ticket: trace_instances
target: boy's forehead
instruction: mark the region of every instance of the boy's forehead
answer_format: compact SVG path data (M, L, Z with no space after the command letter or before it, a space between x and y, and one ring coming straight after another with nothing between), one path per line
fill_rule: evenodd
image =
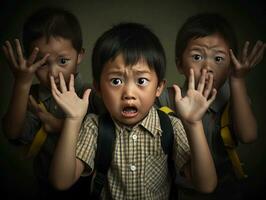
M115 59L110 60L105 64L105 68L109 70L123 70L128 69L126 70L143 71L151 71L152 69L148 64L145 59L141 58L135 63L131 64L127 64L123 55L121 54L120 54L114 58Z
M226 50L229 49L229 46L225 39L220 35L218 34L212 34L214 35L210 35L202 37L193 38L188 41L187 48L191 47L192 46L198 46L208 48L210 49L215 48L221 48Z
M48 38L44 36L38 39L37 39L31 43L30 47L31 51L36 47L40 48L39 49L39 53L42 54L49 53L66 54L71 51L76 51L73 46L71 41L68 39L67 39L60 37L52 37L52 36Z

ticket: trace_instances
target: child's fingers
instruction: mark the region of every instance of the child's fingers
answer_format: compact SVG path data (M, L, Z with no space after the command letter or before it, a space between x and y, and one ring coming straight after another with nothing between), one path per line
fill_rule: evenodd
M195 88L195 81L194 72L192 68L190 69L189 80L188 85L188 89L190 89L194 90Z
M81 98L85 101L89 101L89 97L91 92L91 89L86 89L86 90L83 95L83 98Z
M203 95L206 99L209 97L211 90L213 87L213 76L214 75L210 74L208 76L208 81L207 85L206 85L204 90Z
M48 112L38 112L37 114L40 119L43 123L48 122L51 116L49 115L52 115Z
M67 89L64 77L62 72L59 72L60 87L62 93L67 92Z
M6 43L7 50L11 64L16 68L18 68L18 65L14 54L13 49L10 42L9 41L6 41L5 45Z
M32 95L30 95L29 98L31 106L33 106L36 111L46 113L46 110L41 106L40 106Z
M248 41L246 41L244 45L244 47L242 51L241 60L241 62L244 62L246 60L247 56L248 49L250 42Z
M46 63L48 56L49 58L49 54L46 54L42 59L36 62L32 65L29 67L34 71L38 70L36 69L38 68L44 64L45 64L45 61Z
M5 57L6 58L8 62L10 62L10 58L7 47L4 45L2 47Z
M217 92L218 91L214 88L212 91L212 95L211 96L207 101L209 105L215 100Z
M29 96L30 105L34 107L35 110L38 110L38 105L36 101L32 95Z
M173 86L175 93L175 102L176 102L180 100L181 100L182 96L181 95L181 91L180 87L175 84Z
M240 68L240 65L238 60L234 54L232 49L229 50L229 51L231 58L231 59L233 63L235 68L238 69Z
M61 94L61 93L58 89L55 83L54 78L53 76L50 76L51 88L52 93L54 98L58 98Z
M15 41L15 43L18 59L19 65L23 65L24 59L23 53L22 50L20 43L18 39L13 40Z
M71 91L75 92L74 83L74 76L72 73L70 76L69 87L69 91Z
M265 47L266 47L266 44L262 45L258 51L258 53L254 56L256 57L252 57L254 58L250 61L250 66L251 68L255 66L263 59Z
M3 44L2 48L5 56L5 58L7 62L11 68L12 71L12 66L17 67L15 66L14 66L12 62L9 54L8 49L5 44L4 46Z
M32 52L27 61L29 67L30 66L35 62L33 61L35 61L37 56L39 52L39 48L35 47Z
M197 89L201 94L203 91L205 86L206 74L206 69L203 69L201 74L200 79L198 83Z
M261 41L257 41L251 52L252 53L248 56L248 60L250 61L254 59L253 58L256 56L258 49L261 49L259 48L263 47L263 42Z

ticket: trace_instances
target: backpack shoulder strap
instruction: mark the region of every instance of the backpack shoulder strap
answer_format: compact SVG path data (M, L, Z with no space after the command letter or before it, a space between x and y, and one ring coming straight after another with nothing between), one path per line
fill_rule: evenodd
M39 152L47 137L47 134L44 129L42 125L41 127L37 132L27 152L26 157L27 158L31 158L36 156ZM35 84L31 86L30 91L30 95L32 95L37 102L41 108L42 110L46 110L46 108L44 104L39 99L39 84Z
M174 137L174 133L172 124L170 119L168 115L174 114L174 112L168 107L162 107L157 111L160 119L160 123L162 131L163 131L161 141L161 145L164 152L164 153L168 155L168 160L167 158L169 172L171 177L171 184L172 186L170 190L170 194L169 199L177 199L178 197L178 186L177 188L175 184L176 174L177 176L174 165L174 161L172 159L172 154Z
M174 138L173 128L169 116L163 111L166 110L168 114L170 109L171 108L165 107L161 107L164 109L160 110L157 110L160 119L160 123L162 131L163 131L161 141L162 148L165 154L166 154L170 157L172 151L173 143L173 136Z
M100 115L99 118L99 125L97 143L97 148L95 158L95 175L92 184L91 194L93 199L99 199L100 197L101 192L105 183L106 183L108 170L111 164L115 143L115 137L116 139L115 130L115 126L109 114L107 112L106 114Z
M235 138L234 138L230 129L229 118L229 104L228 102L222 114L221 121L221 136L225 147L229 157L233 166L234 171L237 177L240 179L247 177L247 175L245 174L241 163L236 150L236 146L237 144Z

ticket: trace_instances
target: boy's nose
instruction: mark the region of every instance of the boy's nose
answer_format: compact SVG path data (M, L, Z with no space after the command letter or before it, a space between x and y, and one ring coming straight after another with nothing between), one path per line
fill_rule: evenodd
M211 65L210 61L205 61L201 70L202 71L204 69L206 69L207 73L213 73L212 64Z
M135 99L134 90L134 86L125 86L123 92L122 98L125 100L128 100Z
M59 71L56 66L51 65L49 68L50 69L49 72L50 70L50 75L55 76L53 77L58 77L59 75Z

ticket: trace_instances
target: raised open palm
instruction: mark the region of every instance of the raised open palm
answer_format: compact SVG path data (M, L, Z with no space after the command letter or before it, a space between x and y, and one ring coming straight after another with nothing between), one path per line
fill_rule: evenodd
M173 86L175 90L175 99L176 107L177 111L182 119L189 123L193 123L198 121L202 119L202 117L210 105L214 100L217 92L216 89L212 89L213 81L213 76L209 75L208 81L206 85L206 70L203 70L203 72L200 79L196 90L195 87L195 82L194 73L192 69L190 69L190 73L188 85L188 90L186 94L186 96L182 97L180 88L176 85Z
M230 54L233 64L231 71L231 77L236 78L244 78L247 73L252 69L253 69L255 65L256 65L263 59L264 51L266 47L266 43L265 45L262 41L257 41L253 48L250 52L248 51L250 42L246 41L243 49L239 58L238 60L234 53L230 48Z
M46 61L49 56L49 54L47 54L41 59L37 61L36 60L39 50L36 46L33 50L31 54L28 59L25 58L19 41L18 39L15 39L15 51L13 48L10 42L8 41L7 40L3 46L3 50L6 58L8 62L10 68L16 80L18 80L22 83L31 83L34 76L35 71L46 62Z
M79 98L79 97L76 93L74 87L74 78L73 74L71 74L69 84L69 88L67 88L62 72L59 73L60 81L60 91L57 87L54 80L54 77L51 77L51 87L53 96L57 103L65 113L67 118L71 118L74 119L79 118L79 119L84 117L87 111L89 100L89 95L91 90L89 89L86 90L83 95L83 98Z

